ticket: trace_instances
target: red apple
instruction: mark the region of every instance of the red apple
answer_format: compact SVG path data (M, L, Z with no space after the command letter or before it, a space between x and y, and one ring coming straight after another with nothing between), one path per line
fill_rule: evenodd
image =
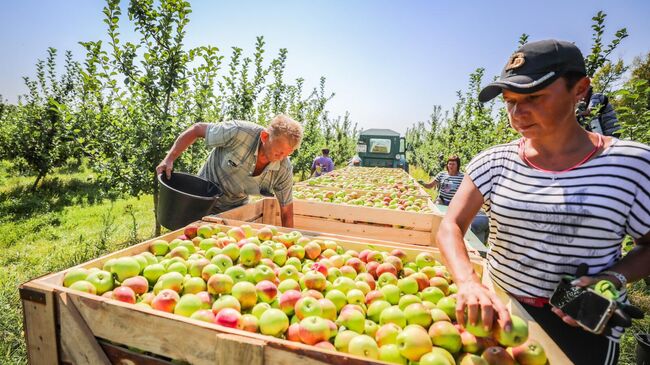
M119 286L112 291L112 299L132 304L136 304L136 293L130 287L126 286Z
M214 323L227 327L233 328L237 328L239 327L242 315L234 309L230 308L224 308L217 314L215 318Z
M176 291L169 289L165 289L160 291L152 301L151 306L154 309L160 310L166 312L172 313L176 305L180 299L179 295Z

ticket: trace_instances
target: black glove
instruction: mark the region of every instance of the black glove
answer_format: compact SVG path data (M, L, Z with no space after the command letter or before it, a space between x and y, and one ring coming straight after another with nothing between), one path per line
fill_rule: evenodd
M426 185L426 182L422 180L418 180L417 182L421 185Z
M642 319L644 316L644 312L639 308L631 304L619 303L617 301L617 307L612 316L607 323L607 327L614 327L618 326L626 328L631 327L632 323L632 319Z

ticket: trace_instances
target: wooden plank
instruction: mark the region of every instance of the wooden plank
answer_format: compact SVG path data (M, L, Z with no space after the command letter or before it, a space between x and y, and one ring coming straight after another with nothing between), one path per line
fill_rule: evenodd
M282 225L280 213L280 208L277 199L266 199L262 202L263 206L263 222L266 224L280 226Z
M233 363L235 359L239 364L254 365L264 365L264 347L266 342L258 340L250 339L243 341L240 336L228 334L217 334L216 339L215 356L217 365L228 365Z
M135 352L121 346L111 344L105 341L99 340L100 345L112 364L124 364L153 365L175 365L170 361L168 361L161 358Z
M88 364L109 365L110 361L100 346L95 339L93 333L79 313L74 303L70 301L68 295L64 292L57 294L58 300L58 306L60 322L60 335L61 349L74 364Z
M345 235L358 236L362 236L390 241L428 246L432 245L430 232L426 232L389 227L384 227L361 224L353 224L320 218L297 215L294 218L295 226L310 230L319 231L326 231Z
M296 200L294 203L294 215L303 215L317 217L340 219L347 219L360 222L364 222L404 226L418 230L431 232L432 228L432 219L442 220L442 216L431 213L423 213L411 212L361 206L347 205L343 205L330 203Z
M58 361L59 357L59 353L56 328L56 306L54 292L51 287L35 282L28 282L20 286L21 298L23 310L23 325L25 336L29 363L33 365L50 364L54 361ZM28 291L36 293L30 295L42 295L43 301L39 301L28 299Z

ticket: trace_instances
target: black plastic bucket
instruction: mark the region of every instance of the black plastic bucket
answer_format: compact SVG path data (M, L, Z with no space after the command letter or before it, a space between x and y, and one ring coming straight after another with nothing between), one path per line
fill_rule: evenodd
M650 365L650 334L646 333L637 333L633 335L637 341L636 352L636 365Z
M223 193L217 185L209 181L197 176L180 172L172 172L171 179L167 179L164 174L158 175L158 181L160 185L158 203L157 219L162 226L171 230L175 230L180 228L209 214L217 200Z

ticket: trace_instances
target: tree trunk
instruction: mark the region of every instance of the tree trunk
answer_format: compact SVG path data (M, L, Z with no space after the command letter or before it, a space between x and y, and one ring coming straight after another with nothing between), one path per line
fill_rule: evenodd
M44 172L39 172L39 173L36 179L31 188L31 191L35 191L39 182L45 177L46 173Z
M154 182L153 195L154 205L155 227L155 236L160 236L161 232L161 226L157 216L158 208L158 195L159 187L157 177L157 176L154 172Z

